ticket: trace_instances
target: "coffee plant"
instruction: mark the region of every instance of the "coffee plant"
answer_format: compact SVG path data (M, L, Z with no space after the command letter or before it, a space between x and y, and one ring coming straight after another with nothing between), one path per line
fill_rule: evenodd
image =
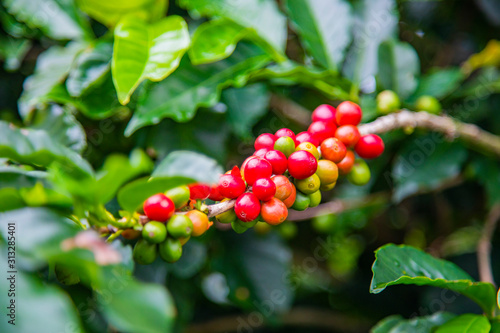
M494 278L500 275L498 239L495 233L500 214L500 72L500 8L495 0L452 2L377 0L3 0L0 9L0 104L0 284L1 332L394 332L500 333L500 302Z

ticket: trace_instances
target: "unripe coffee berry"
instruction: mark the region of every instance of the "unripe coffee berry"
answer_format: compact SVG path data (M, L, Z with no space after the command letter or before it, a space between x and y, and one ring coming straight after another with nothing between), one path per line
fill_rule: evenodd
M190 192L190 199L195 200L203 200L207 199L210 194L211 188L209 185L201 183L194 183L196 184L192 184L188 185Z
M350 150L348 150L345 157L338 163L337 164L340 174L345 175L349 173L354 165L355 157L354 153Z
M360 106L355 103L348 101L344 101L337 106L336 113L336 122L339 126L348 125L352 125L356 126L360 123L362 116L362 112Z
M153 263L156 258L157 254L157 244L151 243L144 239L140 239L135 245L133 251L133 258L135 262L141 265L145 265Z
M360 136L360 135L359 131L357 127L353 125L345 125L338 127L336 132L335 135L336 138L343 142L346 147L354 147L359 140Z
M269 224L276 225L280 224L285 221L288 215L288 210L284 203L280 200L276 198L273 198L268 201L263 203L261 209L261 215L263 220Z
M296 189L305 194L310 194L319 190L320 188L321 183L319 177L315 174L312 175L304 179L296 179L295 182Z
M320 191L329 191L333 189L336 185L336 182L332 182L334 183L326 184L321 184L320 187Z
M182 246L180 240L178 239L167 238L165 241L160 244L158 248L160 256L164 261L171 263L178 261L182 255Z
M282 137L289 137L293 140L295 140L295 135L293 131L287 128L280 128L275 134L275 138L278 139Z
M317 160L310 152L301 150L303 151L298 151L291 154L288 160L288 169L291 176L297 179L303 179L309 177L315 173L317 169Z
M280 200L283 201L289 197L292 193L293 185L289 180L288 178L282 175L276 175L278 176L274 176L270 179L275 183L276 187L276 190L275 197Z
M323 105L320 105L313 111L312 116L312 122L321 121L331 122L329 121L336 122L335 116L336 112L336 110L333 106L325 104L321 104Z
M231 174L225 174L220 176L218 186L218 190L220 194L226 198L234 199L241 195L246 189L246 185L244 181L241 177L235 176Z
M193 225L193 229L191 235L192 236L196 237L200 236L206 232L209 228L211 224L210 223L206 214L197 210L193 210L189 211L185 214L191 221Z
M280 151L285 154L286 157L289 157L295 150L295 141L291 138L287 136L285 136L278 139L277 139L274 145L274 149Z
M301 144L302 143L307 142L311 143L317 147L319 146L319 142L315 139L313 138L312 134L306 131L305 131L296 135L296 139L295 140L297 145Z
M311 143L307 142L299 144L296 148L296 151L298 151L302 150L310 152L316 159L319 159L320 155L318 149Z
M360 159L356 159L356 160L353 167L351 171L348 175L347 177L350 182L355 185L361 186L366 185L369 181L371 177L371 173L369 168L367 164L364 160Z
M274 145L274 143L276 139L274 135L269 133L263 133L257 137L254 143L254 146L255 150L260 150L258 149L265 148L272 149Z
M321 184L328 184L336 182L338 178L338 168L336 164L329 160L323 159L318 161L318 167L316 173L318 176L320 180Z
M238 219L244 222L249 222L255 220L259 216L261 207L260 203L258 199L254 194L250 193L244 193L237 199L234 208L236 215Z
M185 206L189 200L190 198L190 191L188 187L189 186L184 185L180 186L167 190L165 193L166 196L171 199L174 204L175 208L175 209L179 209Z
M313 137L315 139L321 144L326 139L334 136L337 128L334 122L315 121L317 122L315 122L311 123L308 129L308 131Z
M296 199L291 208L298 211L303 211L309 208L310 202L310 197L298 191L296 195Z
M261 178L256 180L252 187L252 191L255 196L260 200L263 201L267 201L274 197L276 193L276 186L274 182L269 178Z
M292 188L292 192L291 193L283 202L287 208L290 208L294 204L296 197L297 192L296 189L295 185L291 184Z
M321 197L322 199L321 193L319 190L317 191L312 193L308 195L310 199L310 203L309 206L310 208L317 207L321 202Z
M398 96L394 91L388 90L384 90L378 94L376 99L377 103L377 111L381 114L387 114L398 111L400 108L400 100Z
M321 145L321 153L323 158L331 161L337 163L341 161L345 156L347 151L346 147L339 139L335 138L327 138Z
M143 207L144 212L149 219L152 220L159 221L163 222L168 220L173 214L175 210L175 206L172 200L163 194L159 193L154 195L150 197L144 202Z
M288 162L287 158L283 152L276 150L270 150L265 154L264 159L266 159L271 164L272 168L272 173L276 175L280 175L282 174L287 170L288 166Z
M374 134L367 134L369 135L362 136L356 145L355 148L356 153L362 158L371 159L378 157L382 154L385 148L384 142L378 135Z
M220 223L224 223L225 224L230 223L236 220L236 215L233 209L231 209L229 210L224 212L216 216L216 218ZM226 201L230 199L228 199L223 200Z
M259 157L254 157L247 162L243 170L244 177L248 185L253 185L256 180L260 178L268 178L272 176L272 167L269 161Z
M167 229L168 235L177 238L181 238L188 237L191 235L193 228L193 224L189 218L184 214L175 214L167 223Z
M159 222L155 221L150 221L143 226L142 235L142 237L151 243L159 243L165 240L165 239L167 235L167 231L164 223Z
M440 103L435 97L425 95L427 96L422 96L417 99L416 104L416 110L421 111L426 111L429 113L435 114L439 114L441 112L442 108Z

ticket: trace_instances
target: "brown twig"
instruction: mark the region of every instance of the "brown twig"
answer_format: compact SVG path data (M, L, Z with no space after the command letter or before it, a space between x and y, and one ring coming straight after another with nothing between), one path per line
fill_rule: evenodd
M491 241L499 219L500 219L500 203L493 206L489 213L482 231L481 237L478 243L477 248L478 267L479 271L480 280L484 282L488 282L495 285L494 278L492 273L490 253L491 253Z

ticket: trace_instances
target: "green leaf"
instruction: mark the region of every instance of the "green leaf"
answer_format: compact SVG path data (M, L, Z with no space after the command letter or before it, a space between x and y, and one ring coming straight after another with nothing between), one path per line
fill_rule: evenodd
M397 333L401 332L410 333L433 333L435 328L451 320L456 315L446 312L438 312L428 316L417 317L412 319L405 319L399 315L390 316L382 320L375 326L371 329L370 333Z
M237 1L229 0L179 0L178 3L182 7L205 16L221 17L232 21L244 27L252 29L258 36L264 40L279 53L284 54L287 35L286 17L280 12L275 1L271 0L241 0Z
M192 37L192 41L191 46L188 52L192 64L196 65L205 64L218 61L226 58L232 54L236 48L236 44L243 38L249 34L249 30L233 22L226 19L217 19L202 24L197 28Z
M120 275L113 281L116 281L116 286L110 286L104 290L97 290L99 305L104 315L109 322L120 331L130 332L157 333L172 332L176 310L171 296L165 288L158 284L148 284L135 281L125 275Z
M346 48L351 41L352 15L352 10L350 5L347 1L341 0L287 0L286 6L294 28L300 36L300 39L305 48L322 67L336 71L341 66Z
M3 133L0 137L0 157L5 157L24 164L32 164L46 167L50 166L53 162L59 162L76 171L88 175L92 175L93 171L90 165L79 155L72 150L55 141L48 133L42 130L33 130L12 128L7 122L0 122L0 133Z
M355 15L353 29L354 39L345 58L346 60L343 69L343 74L358 84L369 78L377 73L378 48L381 43L386 40L397 36L398 28L398 14L395 0L381 0L377 1L369 0L362 0L357 2L354 11Z
M55 104L53 104L48 106L45 110L40 110L35 113L31 122L30 127L31 128L44 131L54 140L75 151L76 152L81 153L86 146L86 137L84 128L82 126L70 112L68 109Z
M476 157L472 163L471 166L475 176L479 182L481 184L485 187L488 198L488 204L491 206L496 203L500 202L500 172L498 168L498 162L496 159L492 159L484 157Z
M410 246L389 244L378 249L375 253L376 259L372 268L373 276L370 288L370 293L379 293L389 286L401 284L408 284L433 286L448 289L462 294L468 297L474 301L484 310L487 315L491 315L496 307L496 291L492 284L481 282L474 282L472 278L464 271L454 264L444 260L435 258L428 254Z
M50 93L53 88L64 81L70 69L77 54L85 48L85 43L80 43L72 42L65 47L53 46L39 56L36 65L34 74L28 77L25 81L23 86L24 90L18 102L19 112L24 119L28 118L31 112L36 108L38 103L43 102L43 98Z
M394 162L392 175L395 185L395 190L393 194L393 199L398 202L410 195L423 191L427 191L438 187L445 182L455 177L460 173L462 165L467 157L467 151L461 144L448 142L441 136L430 134L416 139L402 149Z
M124 105L128 103L133 92L143 80L148 79L155 81L160 81L164 79L178 67L180 60L190 44L190 39L185 20L179 16L170 16L157 22L149 24L135 16L128 16L120 20L114 31L114 42L112 64L112 72L114 84L120 101Z
M193 183L193 180L185 177L151 178L150 177L136 180L122 187L117 194L117 199L122 209L130 212L134 212L141 207L144 201L150 196L158 193L162 193L169 189L182 185Z
M244 138L248 138L252 135L251 130L258 120L265 115L268 109L270 94L265 84L254 84L241 88L231 88L227 89L222 92L222 100L227 106L227 118L235 133Z
M182 61L179 69L162 82L152 85L149 89L145 89L138 102L138 107L124 133L128 137L138 129L145 126L159 123L162 118L172 118L177 121L184 122L193 118L198 107L212 107L219 101L222 89L231 86L241 87L246 84L249 75L254 71L266 65L269 61L269 57L262 52L259 48L240 43L232 56L222 61L208 65L194 66L186 59Z
M169 154L166 158L161 161L152 174L152 177L168 177L179 176L192 179L196 181L210 184L218 182L220 175L224 173L224 169L214 160L204 155L195 152L185 151L176 151Z
M413 47L408 43L390 40L381 44L378 51L378 79L383 89L392 90L398 94L403 100L414 92L418 84L417 77L420 72L420 63L418 55Z
M133 14L153 20L159 19L165 16L168 6L168 0L109 0L105 1L95 0L76 0L81 10L98 21L108 26L113 26L117 24L122 17L129 14Z
M8 71L14 71L19 69L24 58L30 49L31 49L32 43L29 39L16 39L8 36L4 38L0 38L0 58L5 61L4 68Z
M465 314L452 319L441 326L434 332L439 333L486 333L490 332L491 325L486 317L480 315L470 314Z
M416 90L410 98L409 101L411 103L415 102L418 97L426 95L433 96L440 99L448 95L458 88L460 84L465 78L465 76L459 68L449 68L447 69L439 69L427 74L420 79Z
M66 83L66 87L70 95L74 97L79 97L89 89L89 87L97 82L101 82L104 80L104 76L109 72L113 48L112 43L105 41L98 41L93 47L89 47L79 54L75 62L74 67L69 74Z

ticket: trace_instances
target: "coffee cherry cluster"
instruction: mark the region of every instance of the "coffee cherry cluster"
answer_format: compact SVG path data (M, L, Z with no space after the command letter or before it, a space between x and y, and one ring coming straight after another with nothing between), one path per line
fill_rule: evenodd
M380 156L385 148L381 137L372 134L361 136L357 127L362 117L362 110L357 104L345 101L336 108L329 105L319 105L312 114L312 122L307 131L296 134L288 128L279 129L275 134L265 133L257 137L254 143L255 153L243 162L241 169L236 166L221 177L217 186L212 189L212 198L216 192L220 201L235 200L234 209L215 216L220 223L231 223L233 229L240 234L260 221L272 225L282 224L288 216L288 209L302 210L319 205L321 201L321 191L328 191L335 187L339 174L346 175L353 184L365 185L370 180L370 171L366 163L362 158L370 159ZM360 157L357 159L354 152Z
M185 210L196 200L204 200L210 196L212 190L208 185L196 183L188 186L181 186L170 189L163 193L156 194L146 199L143 205L143 210L145 215L144 224L126 230L121 234L126 238L136 238L141 237L134 246L133 257L136 262L143 265L152 263L158 255L165 261L171 263L179 260L182 254L182 246L189 240L191 236L196 237L200 236L206 232L212 224L205 213L195 209Z

